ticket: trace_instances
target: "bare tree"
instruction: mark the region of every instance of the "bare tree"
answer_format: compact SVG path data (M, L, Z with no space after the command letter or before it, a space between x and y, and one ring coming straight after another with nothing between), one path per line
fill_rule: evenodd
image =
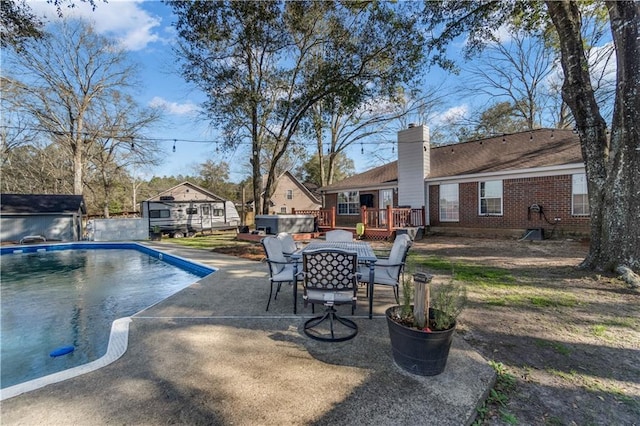
M359 143L375 146L374 153L370 158L377 158L377 154L388 141L390 146L395 146L395 133L398 128L406 128L408 120L413 118L420 122L440 100L435 89L430 89L421 94L407 93L401 89L395 96L379 97L374 96L361 99L358 105L352 106L344 105L338 97L324 100L314 106L311 116L313 132L316 143L316 152L314 157L318 162L317 167L322 186L329 185L335 180L337 169L337 162L341 161L347 149Z
M92 191L98 194L104 216L109 217L109 206L113 199L114 190L125 185L128 192L128 184L123 184L127 177L128 170L142 166L154 165L159 163L159 147L154 142L144 138L143 133L145 128L158 121L160 117L159 110L151 108L140 109L131 97L114 91L112 98L99 98L86 121L86 135L91 141L87 155L87 176L84 182L85 186L91 187Z
M13 52L3 70L22 92L18 98L20 104L15 106L28 113L38 125L38 129L54 143L63 146L69 153L73 161L73 193L83 194L83 172L87 165L87 155L97 138L89 136L89 131L95 133L99 128L107 137L111 135L108 121L103 130L97 122L91 122L91 130L87 126L89 117L98 115L101 103L108 102L136 84L135 67L129 63L125 52L113 42L95 33L91 25L80 21L64 21L54 25L41 39L26 41L22 48Z
M465 86L468 93L487 95L491 99L506 99L513 107L514 111L526 124L528 130L540 127L543 119L545 85L548 78L552 73L554 56L552 50L528 36L524 31L512 31L507 41L496 40L489 45L479 60L475 61L469 71L472 77Z

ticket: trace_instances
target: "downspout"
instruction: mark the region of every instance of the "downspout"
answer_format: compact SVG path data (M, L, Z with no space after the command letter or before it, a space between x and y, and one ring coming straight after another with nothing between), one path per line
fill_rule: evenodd
M425 182L425 195L424 200L425 198L425 204L424 208L425 208L424 218L425 232L427 227L430 226L430 212L429 187L430 187L428 182Z

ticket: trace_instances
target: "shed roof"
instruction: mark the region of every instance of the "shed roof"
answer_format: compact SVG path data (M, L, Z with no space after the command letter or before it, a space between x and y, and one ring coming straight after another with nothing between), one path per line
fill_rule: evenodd
M538 129L532 131L528 131L454 144L434 146L430 150L430 172L427 178L440 178L503 171L512 171L544 167L583 163L579 137L570 130L550 129ZM347 178L333 184L321 188L322 192L369 187L398 181L397 160Z
M84 215L87 209L82 195L41 194L0 194L0 212L3 214L48 214L59 213L70 214L77 213L80 209Z

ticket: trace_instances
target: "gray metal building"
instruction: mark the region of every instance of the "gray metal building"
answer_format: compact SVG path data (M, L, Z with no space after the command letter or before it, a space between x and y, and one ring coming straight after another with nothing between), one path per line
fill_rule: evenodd
M38 236L43 237L48 241L76 241L81 239L83 234L82 216L86 214L86 208L82 195L18 194L0 194L0 242L19 242L27 237L33 237Z

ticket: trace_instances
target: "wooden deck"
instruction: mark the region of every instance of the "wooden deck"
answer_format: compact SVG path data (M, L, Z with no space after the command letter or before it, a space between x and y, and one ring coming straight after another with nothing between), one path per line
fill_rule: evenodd
M424 228L424 208L413 209L409 208L395 208L388 206L382 209L361 208L361 222L364 226L363 240L385 240L392 241L398 232L406 232L407 228ZM320 232L292 234L294 240L303 241L318 238L323 238L325 233L330 230L339 229L350 231L357 239L356 226L340 226L336 224L336 210L333 206L331 209L311 210L294 210L291 214L313 215L316 219L316 223ZM252 241L259 241L267 235L263 233L241 233L237 235L237 240Z

